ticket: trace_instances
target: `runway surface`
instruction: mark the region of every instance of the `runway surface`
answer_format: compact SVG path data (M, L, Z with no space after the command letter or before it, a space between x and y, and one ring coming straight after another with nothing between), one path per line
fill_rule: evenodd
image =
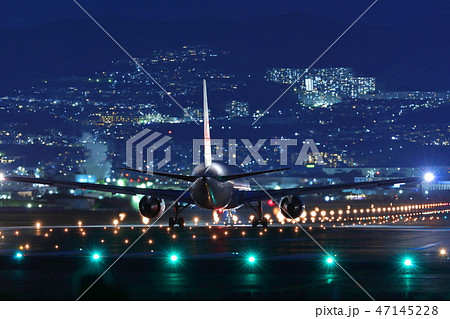
M375 300L450 300L450 260L446 250L450 247L450 227L447 210L429 215L423 220L369 225L347 223L343 226L331 223L324 228L317 223L301 224L311 236L333 256L331 260L298 226L290 224L281 225L276 222L266 229L249 227L246 220L234 227L211 225L211 215L201 218L196 227L193 222L198 210L187 213L187 227L170 229L165 226L166 218L148 230L136 244L80 299L83 300L370 300L369 296L338 266L337 261ZM147 229L135 215L119 216L117 212L106 211L94 212L47 212L43 210L9 212L2 210L0 221L0 300L75 300L128 247Z

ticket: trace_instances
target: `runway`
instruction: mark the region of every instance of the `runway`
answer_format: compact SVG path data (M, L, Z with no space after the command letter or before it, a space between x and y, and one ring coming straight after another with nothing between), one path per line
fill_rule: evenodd
M446 250L450 245L448 210L429 215L424 220L368 225L350 223L333 227L310 223L302 224L305 230L333 256L333 261L296 225L274 223L266 229L252 229L246 220L234 227L212 225L210 216L204 217L194 225L192 216L198 213L194 209L189 215L187 227L170 229L165 226L166 220L153 226L80 300L371 300L337 265L337 261L375 300L450 300L450 260ZM146 228L135 215L120 216L112 211L78 213L74 215L27 211L29 212L2 213L0 220L0 300L75 300Z

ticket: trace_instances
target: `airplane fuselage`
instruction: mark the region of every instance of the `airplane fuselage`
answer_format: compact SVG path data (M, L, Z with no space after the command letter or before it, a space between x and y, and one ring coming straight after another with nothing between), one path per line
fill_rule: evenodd
M217 177L233 174L240 173L240 169L234 166L229 166L223 163L213 162L212 164L206 167L202 164L195 167L192 172L192 175L201 177L192 186L190 190L190 195L197 206L207 209L230 209L239 207L239 193L244 189L249 189L249 183L244 181L240 181L237 183L234 181L220 181Z

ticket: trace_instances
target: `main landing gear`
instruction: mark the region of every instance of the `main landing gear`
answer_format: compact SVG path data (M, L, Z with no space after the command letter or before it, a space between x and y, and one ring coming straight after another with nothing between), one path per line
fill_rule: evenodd
M180 227L184 227L185 225L184 218L180 216L179 215L180 212L191 205L188 204L182 207L177 201L174 206L174 215L176 216L169 218L169 227L171 228L177 225Z
M264 228L266 228L268 225L268 220L267 218L263 216L262 207L261 201L258 201L256 206L255 206L249 203L245 205L250 208L251 208L257 213L257 217L253 218L252 223L252 227L257 228L259 224L260 225Z

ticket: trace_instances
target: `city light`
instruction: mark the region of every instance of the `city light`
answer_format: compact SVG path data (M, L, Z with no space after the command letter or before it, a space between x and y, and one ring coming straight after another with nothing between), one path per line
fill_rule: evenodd
M435 178L434 174L430 172L427 172L424 176L424 178L426 182L430 182L434 180Z

